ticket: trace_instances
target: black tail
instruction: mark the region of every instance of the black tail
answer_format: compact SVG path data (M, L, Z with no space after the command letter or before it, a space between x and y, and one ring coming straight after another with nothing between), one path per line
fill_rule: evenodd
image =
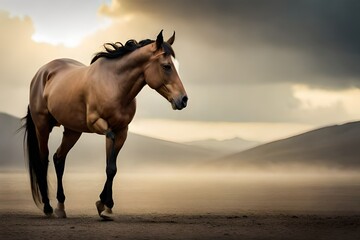
M43 202L41 196L40 188L47 196L48 191L47 180L47 167L48 161L42 161L41 159L38 141L35 126L28 106L28 111L26 117L24 117L25 123L23 127L25 128L24 147L26 146L27 152L27 160L30 177L30 181L32 194L33 199L36 205L40 208Z

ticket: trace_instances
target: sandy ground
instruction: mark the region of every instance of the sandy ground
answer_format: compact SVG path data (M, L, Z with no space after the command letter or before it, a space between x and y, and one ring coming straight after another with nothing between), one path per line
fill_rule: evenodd
M115 205L114 209L115 221L105 222L98 217L94 204L102 187L104 180L102 176L97 176L92 173L81 174L77 173L66 173L65 184L67 219L47 218L36 207L32 200L27 175L22 173L1 173L0 178L0 240L15 239L49 239L53 240L88 239L255 239L312 239L316 240L327 239L355 240L360 239L360 179L359 174L352 176L347 173L342 175L312 175L276 174L218 175L200 176L196 175L173 175L119 174L114 185ZM53 208L56 204L55 192L51 190L50 195ZM53 173L50 177L50 183L54 185Z
M40 213L22 212L13 213L9 212L1 212L0 223L0 239L4 240L11 239L67 239L160 239L284 239L339 239L343 240L350 239L360 239L360 215L328 215L316 214L296 215L255 213L257 214L219 215L212 214L196 215L168 214L122 215L116 215L115 221L109 222L102 221L99 217L86 215L73 216L66 219L50 218L44 217Z

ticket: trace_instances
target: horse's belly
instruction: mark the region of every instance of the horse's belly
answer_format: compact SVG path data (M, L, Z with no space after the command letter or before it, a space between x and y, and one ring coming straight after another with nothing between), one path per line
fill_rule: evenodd
M51 109L50 107L49 111L51 114L55 119L59 125L63 125L66 128L68 128L74 131L81 132L89 132L89 130L86 123L86 118L85 113L82 112L72 108L65 109L61 108L55 108Z

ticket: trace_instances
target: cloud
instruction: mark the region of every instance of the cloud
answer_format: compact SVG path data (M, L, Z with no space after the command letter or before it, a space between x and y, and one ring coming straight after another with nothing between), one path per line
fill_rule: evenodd
M74 1L70 0L57 1L37 0L35 5L33 1L11 0L2 0L0 4L0 8L9 12L14 16L20 17L27 16L31 17L35 30L32 35L32 39L37 42L50 43L54 45L60 45L62 44L68 47L74 47L78 45L84 37L92 33L101 28L108 26L111 22L94 14L101 3L108 0L93 0L89 1L83 0Z
M308 27L316 36L307 36L307 23L298 22L305 16L305 6L296 4L293 6L276 1L274 7L262 1L253 1L245 3L241 1L205 1L195 1L190 8L186 1L157 2L139 1L117 1L123 10L112 11L112 17L116 13L120 16L125 12L134 14L137 24L146 32L155 27L169 29L176 28L177 38L174 48L181 65L181 76L190 97L188 108L181 112L172 112L168 103L154 92L145 88L138 98L138 117L145 118L155 117L186 120L209 121L258 122L300 122L312 124L324 124L345 121L350 117L344 102L335 102L326 106L304 109L303 104L294 94L293 84L301 83L315 88L328 89L342 89L352 87L356 82L356 76L350 77L353 72L349 70L348 74L339 74L343 71L336 64L330 65L322 60L325 56L317 56L312 52L320 46L315 39L324 38L323 33L315 33L323 28L316 21ZM293 17L296 7L300 7L299 18ZM283 21L288 25L282 30L276 26ZM332 46L329 54L338 54L339 50ZM328 72L327 68L337 69L338 75ZM293 36L295 30L301 31ZM291 14L285 12L290 9ZM285 21L290 18L290 23ZM315 17L316 13L310 13ZM285 35L288 30L289 36Z
M359 16L360 5L359 1L314 1L310 0L298 1L275 0L271 1L264 0L244 1L233 0L215 1L183 1L167 1L163 0L153 1L140 0L134 1L113 0L113 4L102 14L110 16L120 15L124 12L131 12L140 16L148 16L148 22L143 22L145 28L155 22L161 27L174 28L188 38L185 45L179 48L192 50L191 54L187 54L196 62L200 62L201 57L214 62L208 69L215 69L215 59L219 58L220 69L228 70L221 80L230 83L241 81L231 76L241 74L243 84L271 82L279 82L302 83L310 86L331 89L341 89L360 86L360 69L357 65L360 61L360 34L359 30L360 14ZM209 51L206 55L203 50L200 57L195 53L202 45ZM124 11L116 11L115 6L120 6ZM186 61L191 62L189 57Z
M28 80L29 82L29 75L32 71L34 73L33 65L29 65L29 60L38 63L38 55L36 51L36 44L33 44L31 40L29 40L34 31L33 25L31 19L27 17L23 18L10 18L9 14L5 12L0 12L0 31L7 34L2 35L2 43L0 47L0 52L1 56L0 61L1 85L17 86L21 85Z
M121 5L120 1L115 0L113 1L112 1L110 5L106 4L107 3L102 4L98 10L98 13L105 16L115 18L122 17L124 13L122 8Z
M28 17L21 18L19 17L10 17L9 13L0 10L0 32L2 32L0 51L0 93L1 97L0 106L0 111L4 111L19 116L24 115L28 101L28 91L32 78L40 67L46 63L56 58L76 56L71 50L63 47L56 47L51 45L35 43L30 39L34 31L33 21Z
M81 61L85 60L90 61L91 57L91 53L86 56L86 53L80 48L76 50L64 47L65 46L54 46L50 44L34 42L31 38L35 30L32 19L28 17L11 17L9 12L0 11L0 30L3 34L1 39L0 52L1 56L0 61L1 84L12 85L10 86L22 85L29 82L36 72L41 66L54 59L67 57L70 58L75 58Z

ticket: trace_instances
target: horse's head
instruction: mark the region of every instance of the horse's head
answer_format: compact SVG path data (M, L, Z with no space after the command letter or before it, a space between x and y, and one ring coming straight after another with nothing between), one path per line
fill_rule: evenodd
M152 44L153 48L152 50L153 54L144 72L146 82L150 87L154 89L170 102L174 110L180 110L186 107L188 99L186 92L180 79L178 70L179 64L175 58L175 54L171 46L175 39L175 31L171 38L167 41L163 40L162 30L157 37L156 41Z

